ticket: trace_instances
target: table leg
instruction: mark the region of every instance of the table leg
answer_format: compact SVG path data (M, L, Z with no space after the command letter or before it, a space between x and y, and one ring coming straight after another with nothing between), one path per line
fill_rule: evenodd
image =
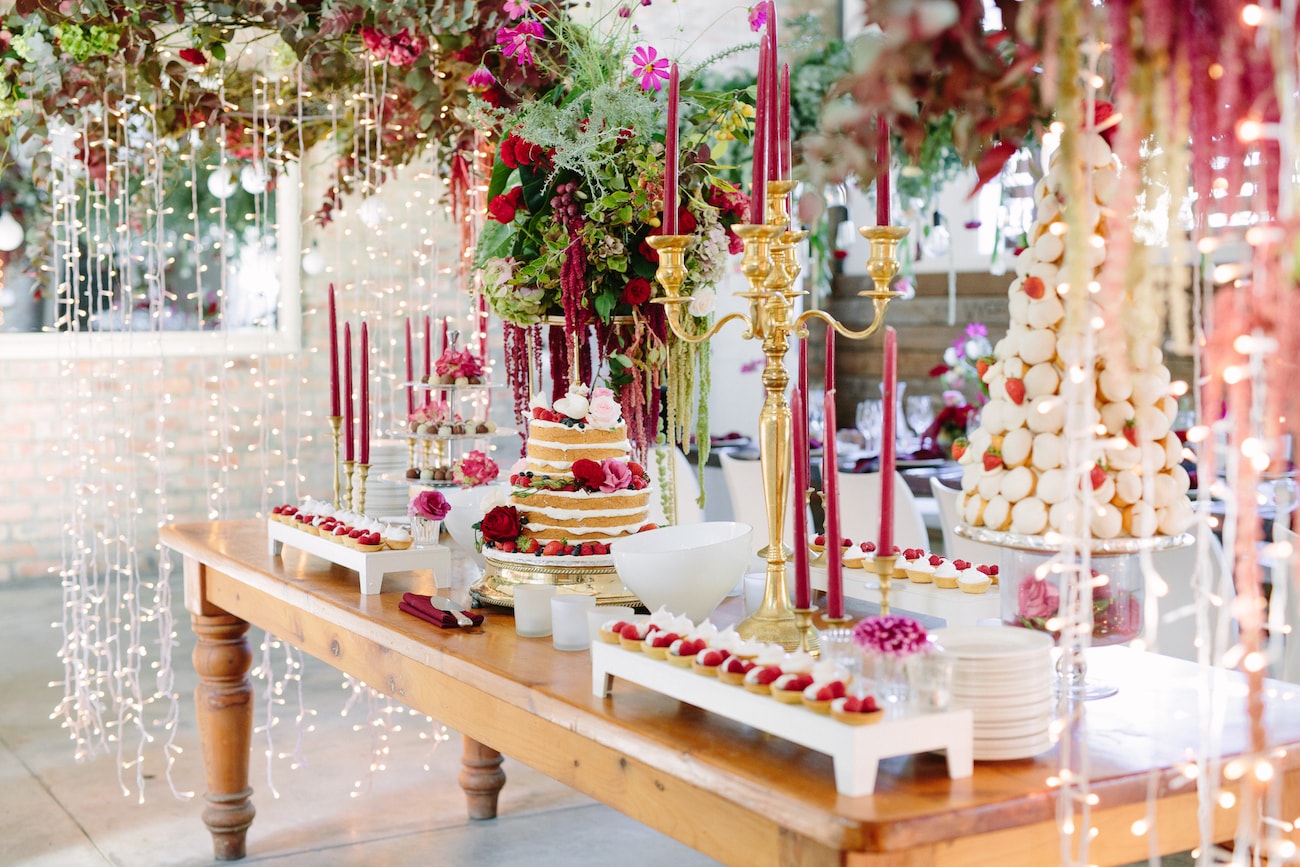
M501 769L503 758L499 752L467 737L463 737L462 771L458 779L466 797L469 819L494 819L497 815L499 793L505 784L506 776Z
M205 766L207 787L203 819L213 837L214 855L217 860L235 860L245 858L245 838L255 813L251 800L252 789L249 785L249 765L253 710L252 688L248 676L253 655L246 637L250 624L228 613L191 616L197 640L192 659L200 680L195 692L197 719Z

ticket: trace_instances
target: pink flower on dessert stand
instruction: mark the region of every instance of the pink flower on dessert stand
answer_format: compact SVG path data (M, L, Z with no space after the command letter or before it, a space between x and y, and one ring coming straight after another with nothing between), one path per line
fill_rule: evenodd
M1060 593L1055 584L1050 581L1031 576L1022 581L1017 589L1017 597L1019 616L1027 620L1044 620L1057 614L1060 602Z
M467 350L449 350L434 363L435 371L439 377L450 376L454 378L464 377L470 379L482 376L483 372L482 364L474 354Z
M435 521L442 521L451 510L451 506L442 493L435 490L427 490L419 493L408 505L408 516L415 518L424 518Z
M600 491L604 493L612 493L629 488L632 483L632 474L626 463L613 458L607 458L600 463L605 475L605 481L600 487Z
M661 57L653 47L647 46L639 46L633 51L632 62L636 70L634 74L638 80L643 90L660 90L664 81L669 78L669 60L665 57Z
M853 627L853 641L865 650L879 654L894 656L908 656L926 649L928 637L925 629L919 622L911 618L899 615L878 615L864 619Z
M497 463L480 450L471 450L453 465L453 478L462 488L469 488L486 484L498 477L499 469Z

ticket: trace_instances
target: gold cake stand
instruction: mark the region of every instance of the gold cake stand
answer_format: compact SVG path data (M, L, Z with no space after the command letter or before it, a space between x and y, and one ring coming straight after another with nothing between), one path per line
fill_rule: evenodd
M644 607L638 598L620 580L611 561L594 564L582 564L522 563L498 558L489 550L484 550L485 569L483 575L470 589L471 596L477 603L509 608L514 608L514 587L527 584L556 585L558 594L586 595L595 597L597 605L626 605Z

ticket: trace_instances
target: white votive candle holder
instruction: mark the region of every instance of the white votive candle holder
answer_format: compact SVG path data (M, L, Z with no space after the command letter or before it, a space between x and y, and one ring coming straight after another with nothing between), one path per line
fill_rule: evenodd
M555 595L550 601L553 645L557 650L568 651L577 651L589 649L590 644L587 615L596 608L595 596L575 595Z
M523 637L544 637L552 634L552 626L550 600L557 594L555 585L524 584L515 586L513 592L516 633Z

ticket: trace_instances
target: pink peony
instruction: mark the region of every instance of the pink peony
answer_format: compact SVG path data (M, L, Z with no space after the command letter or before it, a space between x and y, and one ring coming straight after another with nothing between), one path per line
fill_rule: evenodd
M412 517L421 517L439 521L445 518L452 508L442 493L435 490L427 490L419 493L410 503L408 507L408 515Z
M600 463L605 475L605 482L600 487L600 491L606 493L612 493L629 488L632 483L632 474L626 463L613 458L607 458Z
M612 394L604 394L593 397L589 405L587 419L592 426L599 428L613 428L621 417L621 410L617 402L613 399ZM608 391L608 389L598 389L597 391Z
M486 484L498 477L499 468L495 461L479 450L471 450L453 465L453 478L462 487L467 488Z
M1059 590L1051 581L1030 577L1022 581L1017 590L1019 616L1027 618L1048 618L1056 615L1059 608Z

